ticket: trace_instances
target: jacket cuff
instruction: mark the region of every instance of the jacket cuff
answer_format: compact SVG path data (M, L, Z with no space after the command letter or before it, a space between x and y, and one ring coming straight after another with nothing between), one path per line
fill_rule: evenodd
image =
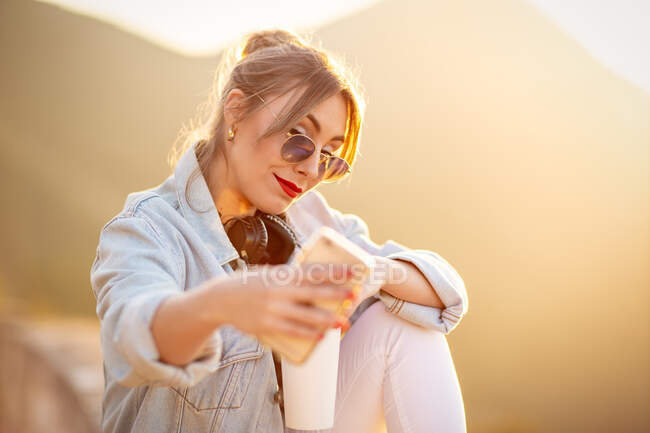
M175 295L177 291L170 290L141 295L129 300L120 315L113 338L113 345L121 356L107 361L116 367L112 371L119 383L125 386L138 386L145 384L156 386L175 386L180 387L191 386L195 384L208 374L216 370L221 357L223 345L221 337L217 328L204 346L201 353L191 362L183 366L176 366L162 362L153 337L150 326L156 310L167 297ZM104 320L111 320L108 316Z
M451 265L434 252L422 250L410 250L389 254L387 258L401 260L411 263L418 268L433 287L444 305L444 309L412 303L395 297L381 289L376 296L384 302L387 310L423 327L439 329L443 333L448 334L456 327L467 310L468 305L466 289L462 279Z
M443 318L441 309L430 306L425 306L409 302L395 297L381 289L376 296L376 297L383 302L387 311L391 312L412 323L430 329L435 329L445 334L449 334L454 329L458 322Z

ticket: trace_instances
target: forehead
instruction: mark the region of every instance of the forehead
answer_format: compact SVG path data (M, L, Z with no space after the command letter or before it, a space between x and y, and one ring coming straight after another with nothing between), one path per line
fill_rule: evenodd
M344 135L347 118L347 105L343 96L340 92L325 100L313 108L311 112L321 125L321 133L327 135L329 139L331 136Z
M321 128L320 134L324 135L328 139L335 136L344 135L347 121L347 103L342 93L340 92L326 99L313 107L309 113L315 117ZM268 104L277 113L285 112L289 111L301 96L305 89L304 87L299 87L288 92L276 98L271 97L272 101ZM312 122L306 116L298 121L305 121L312 125Z

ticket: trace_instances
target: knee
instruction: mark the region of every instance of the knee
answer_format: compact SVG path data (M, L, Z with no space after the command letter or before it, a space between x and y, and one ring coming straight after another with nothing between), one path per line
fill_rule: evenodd
M397 368L401 365L442 365L446 362L452 366L450 350L445 335L438 330L422 327L406 320L386 310L384 304L380 301L373 304L364 311L355 322L346 335L342 344L343 350L360 351L377 354L378 358L385 360L385 369Z
M363 312L357 319L354 325L355 326L366 328L375 332L379 332L383 329L402 325L396 321L400 319L390 312L389 312L381 301L376 301L363 311Z

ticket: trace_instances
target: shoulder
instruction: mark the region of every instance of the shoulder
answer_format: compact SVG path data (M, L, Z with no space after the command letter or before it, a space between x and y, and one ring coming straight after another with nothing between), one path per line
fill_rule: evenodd
M134 216L154 218L158 215L178 214L179 205L174 186L174 181L173 176L171 176L158 186L149 189L133 192L128 194L121 212L124 216Z
M118 221L124 223L128 221L135 221L134 226L145 228L147 232L154 235L162 241L166 243L175 239L174 233L183 220L175 194L168 194L164 187L164 183L156 187L145 190L132 192L128 194L121 210L106 223L102 229L102 232L107 230Z

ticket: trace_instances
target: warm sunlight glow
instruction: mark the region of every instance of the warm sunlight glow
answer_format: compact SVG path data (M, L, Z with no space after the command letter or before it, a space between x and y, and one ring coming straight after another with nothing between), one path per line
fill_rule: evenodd
M269 2L262 0L248 0L245 5L239 2L218 2L207 0L188 0L181 4L172 0L144 0L135 2L127 0L39 0L48 3L58 5L73 12L87 15L110 23L150 41L182 54L193 56L213 55L219 52L224 46L243 33L265 27L288 27L299 31L312 29L375 4L378 0L330 0L326 2L307 2L299 0L286 0Z

